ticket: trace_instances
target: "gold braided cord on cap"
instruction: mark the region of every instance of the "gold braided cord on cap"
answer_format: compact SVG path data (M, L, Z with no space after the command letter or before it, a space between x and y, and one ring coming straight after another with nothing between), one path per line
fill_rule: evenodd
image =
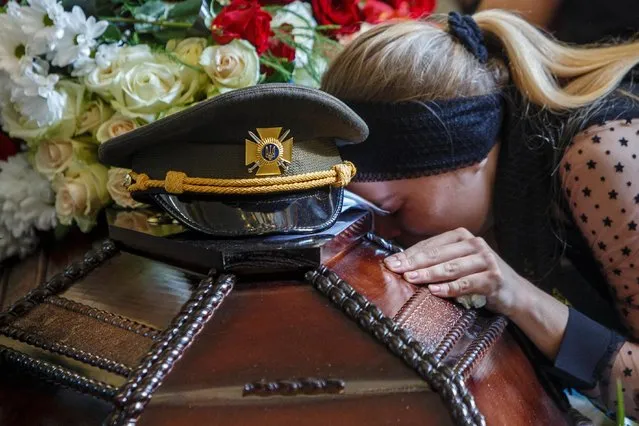
M200 193L226 195L249 195L301 191L325 186L344 187L349 183L356 172L356 168L353 163L346 161L341 164L334 165L331 170L307 173L298 175L249 179L220 179L188 177L184 172L168 171L164 180L152 180L145 174L132 172L128 174L134 182L128 188L129 192L145 191L151 188L162 188L168 193L174 194L191 193Z

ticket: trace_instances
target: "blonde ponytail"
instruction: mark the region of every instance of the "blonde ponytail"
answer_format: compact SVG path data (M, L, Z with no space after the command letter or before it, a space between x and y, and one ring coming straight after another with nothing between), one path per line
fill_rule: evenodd
M629 43L606 47L573 47L554 41L524 20L510 13L497 10L487 10L474 15L475 20L485 35L494 36L504 48L508 59L510 72L514 82L521 92L533 103L546 106L554 110L566 110L588 105L612 92L631 69L639 63L639 42ZM562 87L560 80L566 81Z
M508 78L505 66L498 58L493 58L486 64L482 64L447 32L447 16L435 15L424 21L403 21L379 25L359 36L339 54L323 78L322 88L335 96L352 100L381 101L431 100L487 94L498 90ZM602 47L574 47L555 41L521 18L511 13L498 10L486 10L473 15L487 41L496 41L499 48L505 52L510 76L517 87L529 101L556 111L562 111L590 105L613 91L632 68L639 63L639 42Z

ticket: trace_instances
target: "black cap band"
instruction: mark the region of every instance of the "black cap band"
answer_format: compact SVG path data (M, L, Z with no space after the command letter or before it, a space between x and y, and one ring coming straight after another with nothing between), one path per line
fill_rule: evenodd
M485 158L497 141L501 126L502 114L502 97L499 93L483 96L459 98L439 101L390 103L348 102L346 103L367 122L370 132L367 140L359 144L340 144L339 149L342 158L354 163L359 170L353 181L379 181L410 178L438 174L475 164Z

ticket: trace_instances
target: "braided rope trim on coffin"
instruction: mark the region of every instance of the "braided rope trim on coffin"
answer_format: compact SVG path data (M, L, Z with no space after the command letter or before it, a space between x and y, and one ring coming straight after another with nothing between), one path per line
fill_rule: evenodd
M76 348L71 346L56 342L48 342L38 336L12 326L5 326L0 328L0 333L5 336L42 349L65 356L102 369L108 371L127 377L131 374L131 369L125 365L103 357Z
M243 388L243 396L254 396L267 397L279 395L284 396L309 395L332 394L338 394L344 391L345 385L344 381L340 379L306 377L286 380L268 381L264 379L258 382L246 383Z
M153 340L157 340L161 334L161 330L156 329L110 312L93 308L93 307L82 304L66 298L57 296L49 296L43 302L49 304L86 316L87 316L102 322L142 336L147 337Z
M383 238L382 238L371 232L366 234L366 238L370 241L376 244L384 249L393 253L398 253L403 251L403 248Z
M473 397L468 390L462 376L454 373L451 369L438 363L419 342L412 338L408 332L400 327L349 285L324 266L320 266L317 270L308 272L305 278L310 282L349 317L354 320L365 330L413 369L428 383L430 387L440 394L444 402L448 407L452 417L457 425L476 426L485 426L485 420L477 408Z
M212 275L203 279L190 299L184 305L169 327L163 334L161 339L155 343L144 359L132 374L132 379L121 387L114 399L116 408L105 424L115 426L123 425L132 426L136 424L138 418L156 390L202 329L204 325L208 322L233 288L235 281L235 275L225 274L219 276L215 282Z
M483 357L486 352L502 334L508 323L508 320L503 316L499 315L492 319L488 328L484 330L478 338L474 340L466 350L453 369L454 372L461 375L466 378L471 373L472 369Z
M438 362L444 359L450 352L455 345L477 317L477 311L473 310L468 310L462 314L462 315L455 323L435 349L433 353L433 356Z
M48 382L100 398L108 401L116 394L116 388L105 383L84 377L76 373L48 362L34 359L26 355L7 347L0 345L0 360L5 361L26 371L37 378Z
M85 277L96 268L117 254L119 250L112 240L107 239L101 242L98 247L85 253L82 260L68 265L65 269L37 287L15 302L5 311L0 314L0 326L7 326L15 319L26 314L34 307L43 302L46 298L64 291L79 280ZM5 362L17 367L38 378L76 391L108 400L116 394L116 388L108 384L84 377L76 373L48 362L36 359L7 347L0 345L0 358ZM78 351L74 356L66 355L90 364L88 359L78 359L83 355Z
M455 374L461 375L465 378L469 375L475 365L482 359L486 352L502 334L508 324L508 320L502 315L497 315L491 319L490 324L470 345L464 352L462 356L454 367ZM475 320L477 316L477 310L466 310L460 319L458 320L440 343L433 353L433 357L439 362L447 355L461 336ZM372 233L367 233L366 238L377 244L384 249L394 253L402 251L402 248Z
M31 291L11 305L8 309L0 314L0 326L7 325L15 319L25 314L37 305L41 303L48 297L59 293L65 290L81 278L83 278L96 268L119 252L114 242L108 239L103 241L98 249L86 252L82 260L68 265L63 272L57 274Z

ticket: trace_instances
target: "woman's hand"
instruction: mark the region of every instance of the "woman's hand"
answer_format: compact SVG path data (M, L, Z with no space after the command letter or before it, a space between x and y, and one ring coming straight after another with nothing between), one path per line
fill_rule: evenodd
M402 252L391 256L385 259L386 266L394 272L401 273L408 282L415 284L426 284L433 295L441 297L456 297L475 294L486 296L488 309L510 316L515 313L527 299L526 294L536 288L506 264L481 237L477 237L465 229L460 228L420 242Z
M487 297L487 308L507 316L521 328L524 332L549 359L554 359L559 349L568 319L568 308L520 276L502 260L482 238L476 237L465 229L460 228L420 242L401 253L393 255L385 259L386 266L394 272L402 273L407 281L416 284L426 284L433 295L441 297L458 297L464 295L479 294Z

